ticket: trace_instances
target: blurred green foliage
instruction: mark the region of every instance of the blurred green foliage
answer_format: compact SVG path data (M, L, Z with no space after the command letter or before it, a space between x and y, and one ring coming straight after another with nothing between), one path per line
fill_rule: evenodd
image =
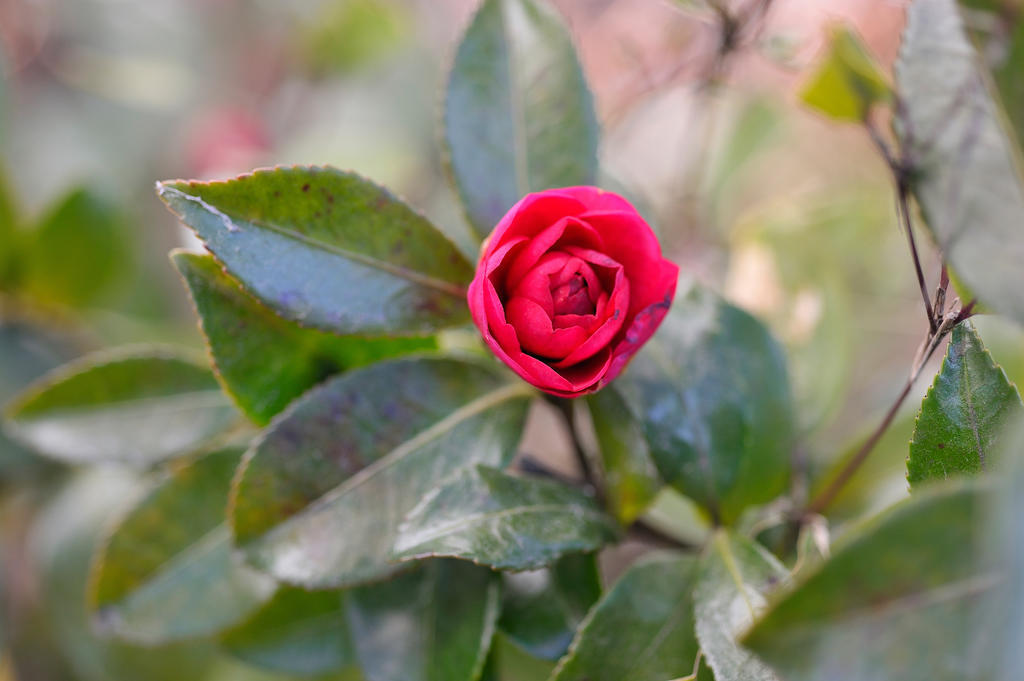
M467 16L446 3L387 0L305 0L287 3L48 0L42 14L15 0L16 20L0 14L0 310L0 404L52 368L87 351L123 342L172 341L197 349L202 342L184 289L166 259L167 249L196 246L152 196L152 180L160 177L227 176L271 163L328 163L365 172L418 207L473 260L476 242L445 182L434 131L442 72ZM600 152L603 174L629 179L678 261L767 323L786 348L799 430L799 449L811 495L823 487L859 446L899 387L924 327L904 242L893 217L889 177L861 131L848 139L782 88L740 80L706 98L692 83L660 85L632 98L630 116L611 116L617 76L601 58L631 50L588 30L609 10L635 0L606 3L565 3L587 75L595 84L606 146ZM0 435L0 578L10 619L0 624L0 680L115 681L127 680L280 681L294 677L230 659L209 642L145 648L103 639L89 628L84 598L94 544L151 481L148 472L82 471L47 461ZM889 98L888 76L854 32L839 27L828 48L799 79L804 103L835 118L852 121ZM1024 139L1024 13L1016 0L963 0L979 20L969 23L1018 139ZM907 495L905 460L919 402L915 394L829 514L836 525L876 511ZM497 634L482 679L524 681L546 678L554 666L527 653L512 634ZM995 317L977 319L977 330L1011 381L1024 382L1024 335L1019 326ZM679 496L663 496L653 510L668 532L699 543L708 530ZM714 16L705 3L680 0L686 29L661 67L706 61L707 54L687 52L697 29ZM679 151L664 139L681 127L685 139L707 142ZM679 116L679 94L705 116ZM283 406L290 394L259 415L263 421ZM696 193L696 211L678 196ZM636 130L655 131L653 145ZM628 60L634 82L640 63Z

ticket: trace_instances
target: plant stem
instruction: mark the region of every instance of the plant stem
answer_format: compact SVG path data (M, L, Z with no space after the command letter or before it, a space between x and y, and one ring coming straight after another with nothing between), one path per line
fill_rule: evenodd
M833 481L806 506L800 517L806 517L821 513L830 505L841 490L845 486L868 457L894 419L904 401L909 394L914 380L908 379L895 401L886 413L881 422L852 458L847 463Z
M920 374L942 342L956 324L971 316L974 300L954 315L952 311L934 332L930 331L920 348L909 376L902 389L878 426L827 487L815 497L805 508L801 514L801 518L821 513L830 505L841 490L849 481L868 457L892 422Z
M930 331L935 334L938 324L928 292L911 224L908 200L908 189L903 179L897 177L897 213L901 220L903 228L906 233L921 294L924 303Z
M562 415L566 430L573 447L574 453L586 485L602 507L606 507L606 497L601 483L594 471L589 458L578 436L574 401L567 399L555 398L550 401ZM664 546L690 551L696 551L699 547L683 541L664 532L639 517L628 528L629 534L636 538L645 540ZM562 476L552 471L541 463L529 457L523 458L524 468L567 482Z
M918 352L909 376L899 394L877 427L826 488L812 499L803 509L800 519L821 513L830 505L872 452L892 422L911 390L920 373L942 341L955 325L972 314L975 301L971 301L956 314L948 317L944 314L946 293L949 280L947 267L943 262L939 285L936 291L934 307L929 295L914 235L909 205L908 164L901 158L896 157L868 113L863 119L863 123L876 147L890 169L896 187L896 212L902 228L906 234L918 284L928 321L928 333Z
M909 193L906 164L896 157L869 115L865 115L863 122L874 144L890 169L896 187L896 212L902 228L906 234L922 299L924 304L930 330L934 335L939 323L930 299L913 231L908 199Z
M570 399L558 398L552 402L560 412L573 448L573 452L581 473L584 479L601 505L604 506L605 498L602 486L592 467L589 457L578 437L574 402Z

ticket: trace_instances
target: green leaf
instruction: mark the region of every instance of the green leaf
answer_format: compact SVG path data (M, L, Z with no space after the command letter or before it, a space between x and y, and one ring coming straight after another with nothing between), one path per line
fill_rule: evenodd
M400 525L394 546L394 558L404 560L440 556L459 558L498 569L526 570L549 565L566 553L594 551L617 537L619 527L593 500L580 491L558 481L517 477L483 465L464 469L425 496Z
M818 111L838 120L863 121L873 105L888 100L890 96L890 88L881 70L857 34L846 26L837 26L831 30L829 52L801 92L801 97L804 102Z
M78 350L63 327L52 327L12 317L0 321L0 405L6 403L33 380L76 355ZM24 485L41 478L59 468L51 461L38 456L32 451L15 442L0 431L0 487Z
M604 493L610 510L623 525L628 525L647 509L663 486L645 438L642 427L633 416L623 398L613 385L587 398L586 402L589 409L599 448Z
M546 5L530 0L485 0L458 47L448 84L445 101L444 128L451 174L470 221L480 237L486 237L504 214L526 193L557 187L594 184L597 172L598 127L591 97L566 28Z
M550 681L664 681L691 674L698 656L698 645L694 634L693 587L694 558L664 552L650 555L629 568L589 613L578 631L567 656L562 658Z
M1016 143L1006 129L1002 117L988 90L988 83L976 64L976 55L965 34L955 0L915 0L908 8L902 47L896 70L901 106L894 123L905 156L913 161L915 173L912 186L927 225L945 257L969 289L992 308L1024 323L1024 296L1017 294L1024 286L1024 234L1019 217L1024 214L1024 196Z
M912 486L928 481L964 474L978 474L992 464L991 457L997 454L1004 425L1024 412L1024 405L1017 390L1008 380L1005 373L993 360L971 323L967 320L954 328L943 364L924 400L917 421L907 463L907 477Z
M90 190L78 188L56 204L28 238L26 252L22 264L25 290L30 295L41 301L78 306L90 304L102 295L123 273L131 251L126 247L122 218L116 205Z
M17 269L21 264L22 242L25 237L20 230L18 209L8 181L4 173L0 172L0 292L7 292L15 289L19 273ZM0 105L2 105L2 91L4 86L0 83ZM0 108L0 127L2 127L3 112Z
M358 176L327 167L284 167L258 171L231 180L211 183L172 181L158 183L159 196L197 235L244 288L282 316L305 325L342 334L391 335L421 335L468 320L464 286L473 276L473 267L433 225L386 190Z
M995 55L998 61L991 65L993 79L999 93L1001 102L1018 141L1024 140L1024 78L1020 77L1024 69L1024 22L1019 18L1020 4L1015 0L1008 0L1003 15L1010 24L1006 29L1008 35L1002 35L999 29L990 41L1006 41L1001 45L990 45L985 47L998 48L987 50L987 55Z
M502 467L510 462L522 429L532 389L509 375L455 359L419 358L384 362L343 374L308 392L277 418L250 452L234 490L230 514L237 544L253 565L288 583L325 589L378 579L396 571L390 556L400 522L425 495L458 470L479 463Z
M664 480L701 505L722 522L733 523L745 507L768 501L784 491L788 475L793 426L792 404L785 362L781 350L762 323L698 285L682 286L657 335L647 344L616 384L645 430L652 455Z
M305 676L320 676L357 664L344 606L346 601L345 595L338 591L307 591L297 588L281 587L275 595L244 623L223 634L220 639L223 649L239 659L254 666L282 673Z
M932 487L897 505L850 536L821 568L785 595L746 636L743 643L779 671L787 681L807 681L831 678L855 681L898 678L902 681L955 681L988 678L980 664L991 657L985 649L996 633L984 616L984 597L994 585L994 574L978 566L978 526L989 490L971 480Z
M8 407L6 414L8 429L13 437L47 455L70 462L120 461L136 464L148 464L164 458L194 450L236 423L237 415L209 370L195 361L169 349L142 347L94 354L68 364L38 380Z
M480 677L480 681L546 681L554 667L554 663L531 656L518 647L499 631L494 637L486 667Z
M514 643L533 656L547 660L557 660L565 654L577 628L591 607L601 595L601 583L595 554L570 554L561 558L551 566L540 570L502 573L504 582L502 611L498 626Z
M97 556L89 596L95 622L102 632L127 640L146 643L163 642L211 635L242 620L274 592L274 582L233 560L229 533L223 519L230 484L242 452L229 449L211 453L174 471L170 476L156 485L119 521Z
M787 575L785 568L763 547L739 535L720 530L714 534L697 567L694 606L697 639L717 681L777 681L775 674L759 660L737 643L737 637L749 627L765 607L767 593L777 587Z
M238 283L226 275L212 257L177 251L171 258L188 285L217 373L225 390L252 420L263 425L303 392L332 374L397 355L436 348L436 342L430 338L384 339L343 338L313 329L306 329L277 315L244 292Z
M32 665L62 658L75 673L71 676L42 677L18 675L19 679L33 678L92 681L138 680L159 681L205 680L210 677L215 655L215 648L208 641L192 641L153 646L129 645L117 639L99 637L91 626L85 595L96 544L103 540L103 532L126 501L136 496L140 489L139 480L123 467L90 467L68 477L33 521L27 546L32 562L25 566L37 580L41 625L52 639L38 654L41 660L29 660ZM20 641L13 652L24 653ZM18 619L19 633L26 622Z
M489 570L461 561L437 560L427 562L411 573L401 575L389 582L353 589L348 604L349 622L357 654L367 681L472 681L478 678L482 670L499 613L500 603L500 581Z

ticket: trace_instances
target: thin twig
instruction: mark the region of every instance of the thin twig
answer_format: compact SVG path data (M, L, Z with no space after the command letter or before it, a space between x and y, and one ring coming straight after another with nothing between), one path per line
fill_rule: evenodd
M907 237L918 282L928 321L930 332L935 333L938 325L928 292L914 236L910 217L907 186L902 178L897 178L897 212Z
M572 400L557 398L551 401L558 409L561 414L578 463L587 485L601 506L606 508L606 497L602 482L592 467L589 457L579 438L575 413L575 404ZM699 548L664 532L642 519L636 519L628 529L630 534L666 546L692 551Z
M801 517L805 518L816 514L820 514L830 505L841 490L849 481L868 457L894 419L899 409L909 394L914 382L908 379L903 388L881 422L852 458L847 463L833 481L807 505Z
M956 323L958 323L967 319L974 315L974 309L977 303L977 299L973 298L970 302L961 309L957 316Z
M602 486L592 467L589 456L582 445L578 436L575 412L575 404L571 399L557 398L551 401L561 414L571 443L573 448L573 452L583 478L600 504L604 506L605 496Z
M695 551L699 549L698 545L689 543L664 532L655 526L642 519L636 519L628 529L628 534L632 537L665 547L674 548L689 551ZM520 470L539 476L558 481L566 485L579 489L585 485L590 488L590 483L571 478L549 467L535 458L527 454L520 454L518 466Z
M896 211L901 227L906 234L930 330L933 334L937 330L938 320L930 298L913 232L908 199L909 195L907 164L896 156L881 134L868 113L863 119L863 123L876 147L890 169L896 189Z
M940 276L940 283L936 289L934 305L933 305L936 318L941 318L944 316L946 299L949 280L948 267L943 263Z
M971 302L957 313L951 312L943 317L943 321L934 332L930 331L918 351L909 376L902 389L880 423L868 438L826 488L807 504L800 516L806 518L815 514L821 514L834 500L840 491L849 481L872 452L879 441L891 424L920 374L942 342L959 322L970 316L975 302Z

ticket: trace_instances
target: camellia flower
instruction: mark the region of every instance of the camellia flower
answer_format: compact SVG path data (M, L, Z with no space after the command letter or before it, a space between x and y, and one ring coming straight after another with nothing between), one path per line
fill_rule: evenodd
M660 246L650 227L630 204L620 196L592 187L573 187L543 191L525 196L501 219L485 244L467 297L472 317L489 347L522 378L546 392L561 397L573 397L598 390L618 375L636 352L651 337L669 309L675 292L679 267L662 257Z

